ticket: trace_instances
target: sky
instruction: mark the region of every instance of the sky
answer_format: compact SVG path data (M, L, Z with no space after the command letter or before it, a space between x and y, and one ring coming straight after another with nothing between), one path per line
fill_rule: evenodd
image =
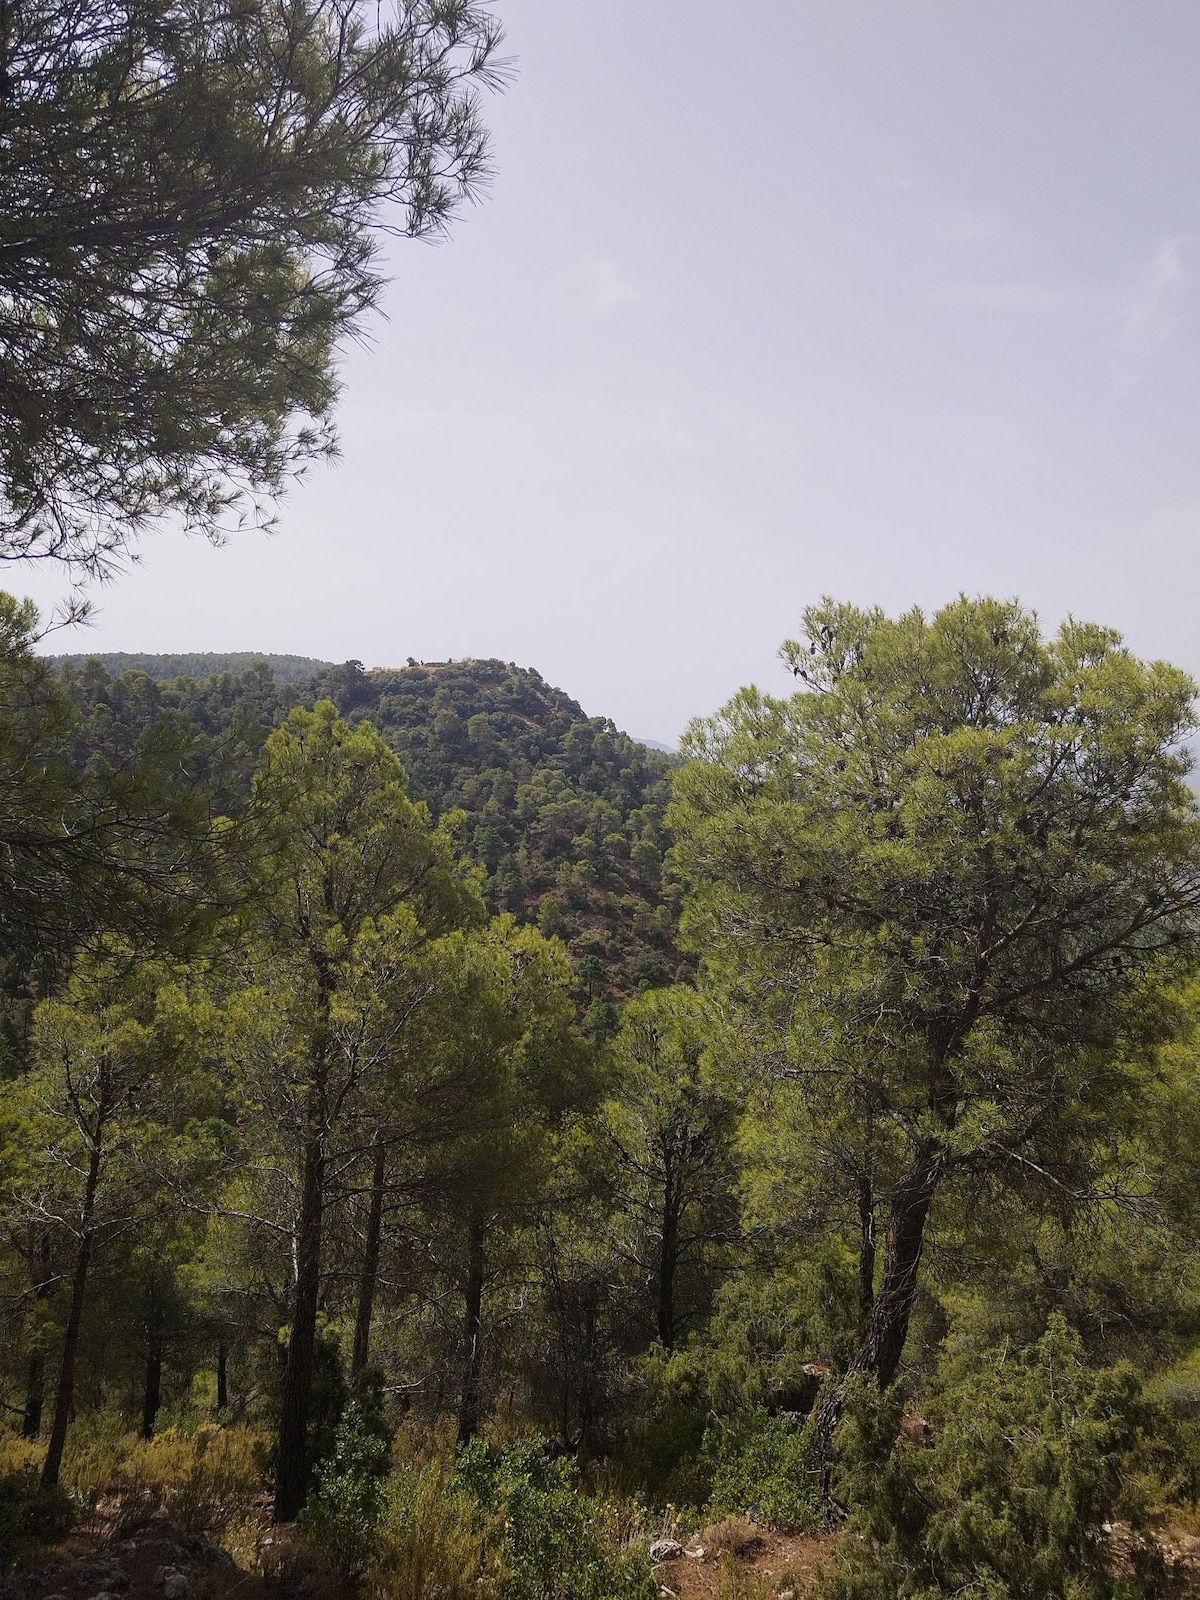
M95 593L96 624L48 641L57 650L260 650L385 665L489 655L528 666L631 733L669 743L748 681L789 692L776 649L823 594L888 609L934 608L961 592L1019 596L1052 628L1068 613L1116 626L1140 655L1170 658L1200 676L1200 152L1200 6L1188 0L688 0L497 0L516 76L488 105L496 178L443 244L397 243L383 312L344 357L340 460L292 489L273 536L244 532L222 549L166 531L143 541L141 566ZM49 608L66 583L46 565L7 571L6 582Z

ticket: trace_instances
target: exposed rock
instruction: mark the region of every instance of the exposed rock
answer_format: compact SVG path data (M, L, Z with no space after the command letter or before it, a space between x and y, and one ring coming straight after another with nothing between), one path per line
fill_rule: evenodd
M81 1586L96 1586L97 1591L115 1594L128 1588L130 1584L129 1576L114 1561L102 1559L77 1565L74 1570L75 1582Z
M656 1541L651 1545L649 1555L652 1564L672 1561L682 1558L685 1553L682 1544L673 1539L665 1538Z

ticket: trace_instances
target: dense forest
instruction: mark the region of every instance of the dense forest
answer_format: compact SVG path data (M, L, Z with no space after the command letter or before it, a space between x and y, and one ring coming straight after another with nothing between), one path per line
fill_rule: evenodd
M367 672L354 662L279 679L265 658L182 676L177 658L51 660L34 654L31 609L3 602L4 1073L0 1179L5 1340L0 1533L12 1559L68 1527L120 1529L150 1511L223 1543L267 1586L400 1597L736 1595L1103 1597L1186 1593L1200 1494L1200 1197L1194 1028L1200 948L1200 817L1189 781L1194 685L1174 668L1137 661L1111 632L1073 622L1049 639L1017 604L961 600L928 619L823 605L783 652L795 693L744 692L689 732L682 761L644 749L524 668L474 660Z

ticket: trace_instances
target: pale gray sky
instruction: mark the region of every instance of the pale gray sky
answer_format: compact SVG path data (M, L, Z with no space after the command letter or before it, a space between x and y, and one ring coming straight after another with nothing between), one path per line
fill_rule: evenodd
M1200 674L1200 115L1200 5L1188 0L669 0L497 0L520 75L491 105L497 181L444 246L397 245L394 280L371 347L346 354L341 460L292 492L275 538L246 534L220 552L167 534L145 541L143 567L100 593L98 625L54 641L59 650L263 650L386 664L472 655L517 660L635 733L667 740L749 680L786 690L774 650L822 593L896 610L969 592L1017 593L1052 623L1069 611L1119 626L1140 653L1167 656ZM10 569L0 580L48 604L64 587L59 573Z

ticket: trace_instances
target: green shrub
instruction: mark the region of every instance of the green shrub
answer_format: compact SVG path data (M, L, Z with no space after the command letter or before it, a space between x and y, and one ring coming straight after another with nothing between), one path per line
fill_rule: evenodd
M347 1574L360 1574L370 1566L376 1555L378 1530L387 1503L390 1438L382 1423L380 1407L367 1395L360 1394L346 1403L335 1434L332 1456L317 1468L317 1486L300 1519L319 1551L337 1568Z
M701 1507L712 1491L711 1473L702 1446L712 1407L709 1384L712 1365L706 1352L680 1351L668 1352L657 1344L641 1359L635 1416L631 1417L621 1457L621 1480L657 1505Z
M23 1541L45 1542L61 1536L72 1523L74 1510L69 1494L61 1488L42 1489L36 1469L26 1468L0 1474L0 1560L7 1562Z
M768 1527L789 1530L814 1530L820 1523L818 1472L814 1460L809 1430L782 1416L772 1416L760 1408L749 1412L732 1427L710 1427L704 1439L704 1455L708 1462L713 1487L707 1510L713 1518L741 1513Z
M734 1272L717 1292L712 1316L704 1330L681 1349L668 1351L655 1344L636 1363L620 1464L621 1480L655 1504L703 1508L712 1494L714 1462L703 1444L708 1431L710 1448L718 1445L717 1432L752 1433L764 1412L808 1412L820 1383L810 1364L817 1359L834 1363L850 1354L845 1329L854 1327L858 1261L836 1241L824 1242L775 1263L770 1273ZM782 1423L780 1437L789 1431Z
M399 1467L390 1480L385 1509L373 1532L373 1558L367 1571L368 1590L380 1600L655 1600L659 1590L652 1576L643 1540L633 1537L622 1506L583 1491L572 1462L548 1457L543 1439L534 1435L499 1451L480 1439L455 1455Z
M498 1454L478 1440L458 1457L456 1483L467 1490L484 1515L503 1527L499 1594L506 1600L654 1600L658 1593L644 1550L635 1545L620 1549L609 1528L610 1510L603 1502L580 1491L573 1462L547 1457L544 1440L535 1436L519 1441Z
M943 1361L925 1409L932 1442L925 1447L898 1436L902 1402L895 1392L883 1395L867 1384L853 1391L837 1443L841 1459L836 1492L851 1505L850 1536L839 1541L820 1593L828 1600L938 1600L941 1596L969 1594L976 1600L1110 1600L1114 1590L1102 1525L1120 1516L1138 1520L1138 1505L1129 1503L1142 1444L1143 1403L1130 1368L1089 1369L1079 1339L1059 1317L1039 1342L1022 1350L977 1352Z

